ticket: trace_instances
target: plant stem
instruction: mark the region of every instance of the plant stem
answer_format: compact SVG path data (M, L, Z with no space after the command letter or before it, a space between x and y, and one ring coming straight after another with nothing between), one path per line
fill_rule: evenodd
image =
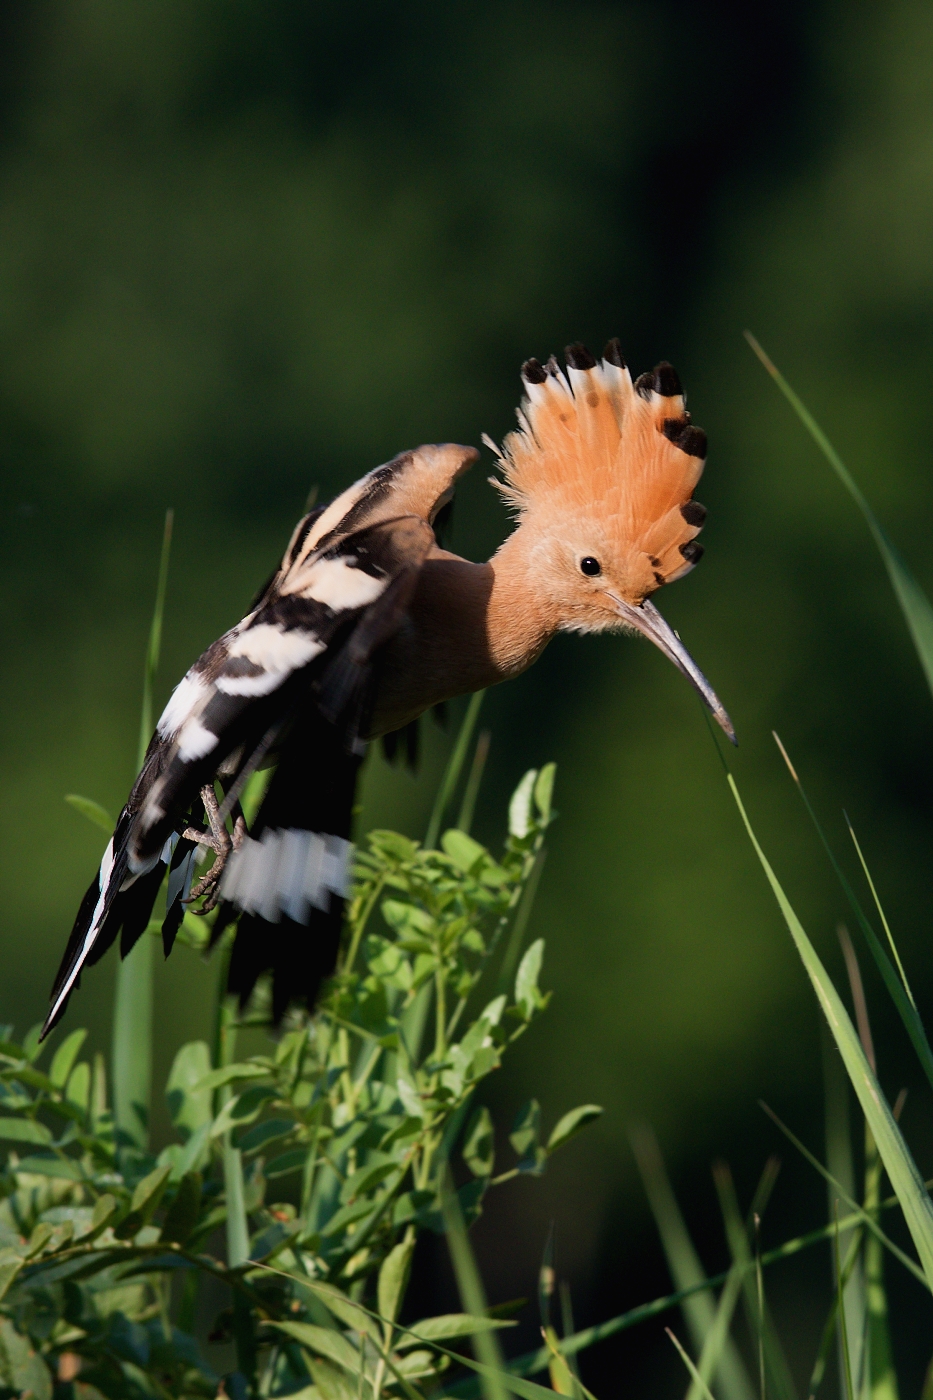
M485 691L479 691L471 696L458 736L446 768L435 802L430 819L424 843L426 849L433 849L436 845L444 815L457 783L467 752L471 736L477 720Z
M446 984L442 962L435 975L436 1003L436 1019L435 1056L437 1060L442 1060L446 1052Z
M144 1151L148 1145L148 1120L152 1081L153 965L154 941L144 934L128 956L118 966L112 1040L113 1105L115 1125Z
M113 1102L115 1126L144 1151L148 1145L148 1124L152 1087L153 970L154 942L145 933L117 969L117 976L112 1043ZM153 689L160 656L162 626L174 513L168 509L165 518L155 603L146 655L137 762L137 769L142 766L152 730Z
M227 1212L227 1262L229 1268L236 1268L247 1260L249 1253L249 1235L245 1207L241 1152L232 1144L232 1133L229 1129L224 1135L223 1150L223 1163ZM235 1001L226 996L219 1005L218 1068L234 1063L236 1038L236 1018ZM218 1090L219 1109L233 1096L232 1087L225 1085Z

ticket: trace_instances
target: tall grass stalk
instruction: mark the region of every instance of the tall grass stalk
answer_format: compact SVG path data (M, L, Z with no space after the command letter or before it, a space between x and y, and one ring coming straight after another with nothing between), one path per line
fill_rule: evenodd
M487 1304L482 1281L468 1236L459 1203L448 1173L442 1200L443 1217L450 1254L459 1291L465 1312L477 1318L487 1314ZM506 1400L507 1393L501 1374L505 1367L502 1351L495 1333L491 1331L480 1331L473 1335L472 1342L477 1361L489 1370L480 1373L485 1400Z
M116 1127L141 1149L148 1147L152 1081L154 940L144 934L117 969L112 1041L113 1108ZM155 603L146 655L137 760L137 769L141 767L152 732L153 696L155 679L160 657L163 618L174 516L173 509L168 509L165 516Z
M655 1135L647 1125L633 1125L629 1131L629 1138L662 1242L672 1279L679 1289L688 1288L705 1279L705 1274L671 1187ZM697 1291L685 1298L682 1309L695 1351L701 1355L700 1373L704 1382L716 1375L721 1400L753 1400L754 1392L743 1363L735 1345L728 1337L728 1320L718 1344L718 1356L706 1348L707 1341L722 1328L724 1313L716 1330L718 1310L712 1291ZM726 1283L734 1308L741 1282L741 1270ZM697 1400L697 1385L694 1381L689 1394Z
M458 735L443 776L431 814L424 842L425 848L430 849L436 847L444 817L454 792L465 761L473 731L477 722L485 691L478 691L471 696Z
M897 1194L928 1285L933 1289L933 1204L868 1061L845 1007L756 838L731 773L728 781L741 818L787 925L833 1035L892 1184Z
M746 330L745 337L751 348L789 403L860 510L876 543L914 643L929 686L933 692L933 608L874 514L866 498L825 433L796 393L752 334Z

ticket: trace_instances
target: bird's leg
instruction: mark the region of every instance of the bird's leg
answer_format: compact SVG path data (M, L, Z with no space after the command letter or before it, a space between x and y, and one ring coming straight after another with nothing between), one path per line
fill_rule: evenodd
M216 853L216 859L210 869L191 890L186 903L193 902L204 895L208 896L200 910L192 912L206 914L216 906L219 893L219 882L231 851L239 849L246 835L246 823L238 801L234 805L234 826L232 835L228 833L220 815L215 792L212 784L207 784L202 787L200 794L209 823L209 832L189 827L182 833L183 838L207 846Z

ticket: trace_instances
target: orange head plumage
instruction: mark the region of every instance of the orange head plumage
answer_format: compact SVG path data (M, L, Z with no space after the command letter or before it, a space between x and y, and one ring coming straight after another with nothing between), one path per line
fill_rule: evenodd
M518 412L519 430L508 435L497 452L505 481L495 483L519 516L519 530L532 554L535 581L558 615L560 629L576 631L635 630L649 637L695 685L726 732L734 739L731 722L705 679L649 599L659 587L682 577L694 567L704 551L697 538L707 511L691 497L704 467L707 435L691 423L677 373L665 362L633 382L614 339L598 364L582 344L567 347L565 372L553 357L544 366L532 358L521 369L526 395Z

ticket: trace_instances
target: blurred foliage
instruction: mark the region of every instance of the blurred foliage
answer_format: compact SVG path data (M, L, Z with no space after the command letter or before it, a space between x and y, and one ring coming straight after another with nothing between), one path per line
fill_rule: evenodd
M195 1040L178 1048L165 1090L176 1139L152 1156L115 1122L108 1100L103 1059L79 1060L87 1031L67 1034L44 1070L38 1025L17 1044L8 1026L0 1034L0 1141L10 1144L0 1163L0 1391L51 1400L55 1375L71 1400L213 1396L221 1380L205 1362L193 1334L199 1285L208 1276L228 1285L232 1303L213 1324L210 1340L233 1339L238 1369L226 1378L227 1393L341 1395L347 1370L365 1397L412 1392L410 1381L430 1382L449 1366L449 1355L433 1344L506 1324L481 1317L438 1315L406 1328L394 1326L404 1303L418 1231L443 1231L451 1158L459 1147L467 1172L456 1198L466 1223L478 1218L487 1189L519 1174L541 1175L549 1157L602 1111L592 1104L569 1110L542 1142L537 1102L521 1110L510 1139L517 1165L494 1177L494 1131L488 1108L466 1116L477 1087L548 1002L538 985L544 946L538 939L525 950L514 979L479 1010L466 1004L485 974L504 967L524 892L550 824L553 765L527 774L510 804L509 833L501 861L460 829L445 832L441 850L425 849L391 830L372 831L358 853L341 965L314 1018L294 1011L291 1026L264 1052L238 1061ZM239 1023L268 1027L268 986ZM226 1226L228 1263L211 1252ZM246 1244L239 1259L231 1258L240 1231ZM226 1051L238 1024L228 1021ZM286 1199L266 1201L270 1186ZM296 1204L289 1182L301 1182Z
M834 834L851 812L924 1006L932 990L923 959L930 818L929 698L862 522L740 337L750 327L814 410L916 575L930 589L927 522L933 510L924 386L933 373L930 104L933 19L918 0L742 6L735 0L551 3L255 5L245 0L135 7L118 0L19 1L4 7L0 111L0 459L4 476L0 570L5 591L2 893L9 946L0 1012L37 1019L78 898L99 856L97 836L61 800L70 791L117 810L132 778L140 665L164 507L176 506L178 572L169 585L159 702L198 652L236 618L274 562L312 484L325 494L417 441L499 435L510 426L522 358L618 333L636 370L673 359L712 446L701 497L710 508L703 567L659 602L727 703L741 738L735 769L763 842L825 959L838 971L831 929L843 910L767 735L777 727ZM479 835L546 737L563 770L562 824L545 871L532 935L546 934L560 997L547 1036L531 1031L492 1094L511 1114L539 1085L546 1115L580 1084L609 1110L568 1179L559 1165L525 1218L488 1211L490 1229L509 1228L514 1248L497 1265L502 1292L522 1292L551 1216L559 1216L568 1272L590 1274L620 1305L644 1294L618 1272L613 1200L634 1175L623 1163L625 1115L648 1114L702 1209L697 1169L715 1149L757 1164L773 1137L749 1117L758 1094L817 1117L816 1026L807 992L728 801L694 696L659 656L627 640L560 638L530 673L487 700L493 759L477 813ZM423 833L445 738L432 734L417 784L371 759L364 792L365 824ZM216 970L181 949L159 974L157 1022L207 1039ZM460 490L452 547L479 558L508 528L479 468ZM104 963L80 993L94 1045L104 1045L113 970ZM912 1065L880 1007L881 1079L914 1084ZM177 1040L165 1033L155 1063L164 1081Z

